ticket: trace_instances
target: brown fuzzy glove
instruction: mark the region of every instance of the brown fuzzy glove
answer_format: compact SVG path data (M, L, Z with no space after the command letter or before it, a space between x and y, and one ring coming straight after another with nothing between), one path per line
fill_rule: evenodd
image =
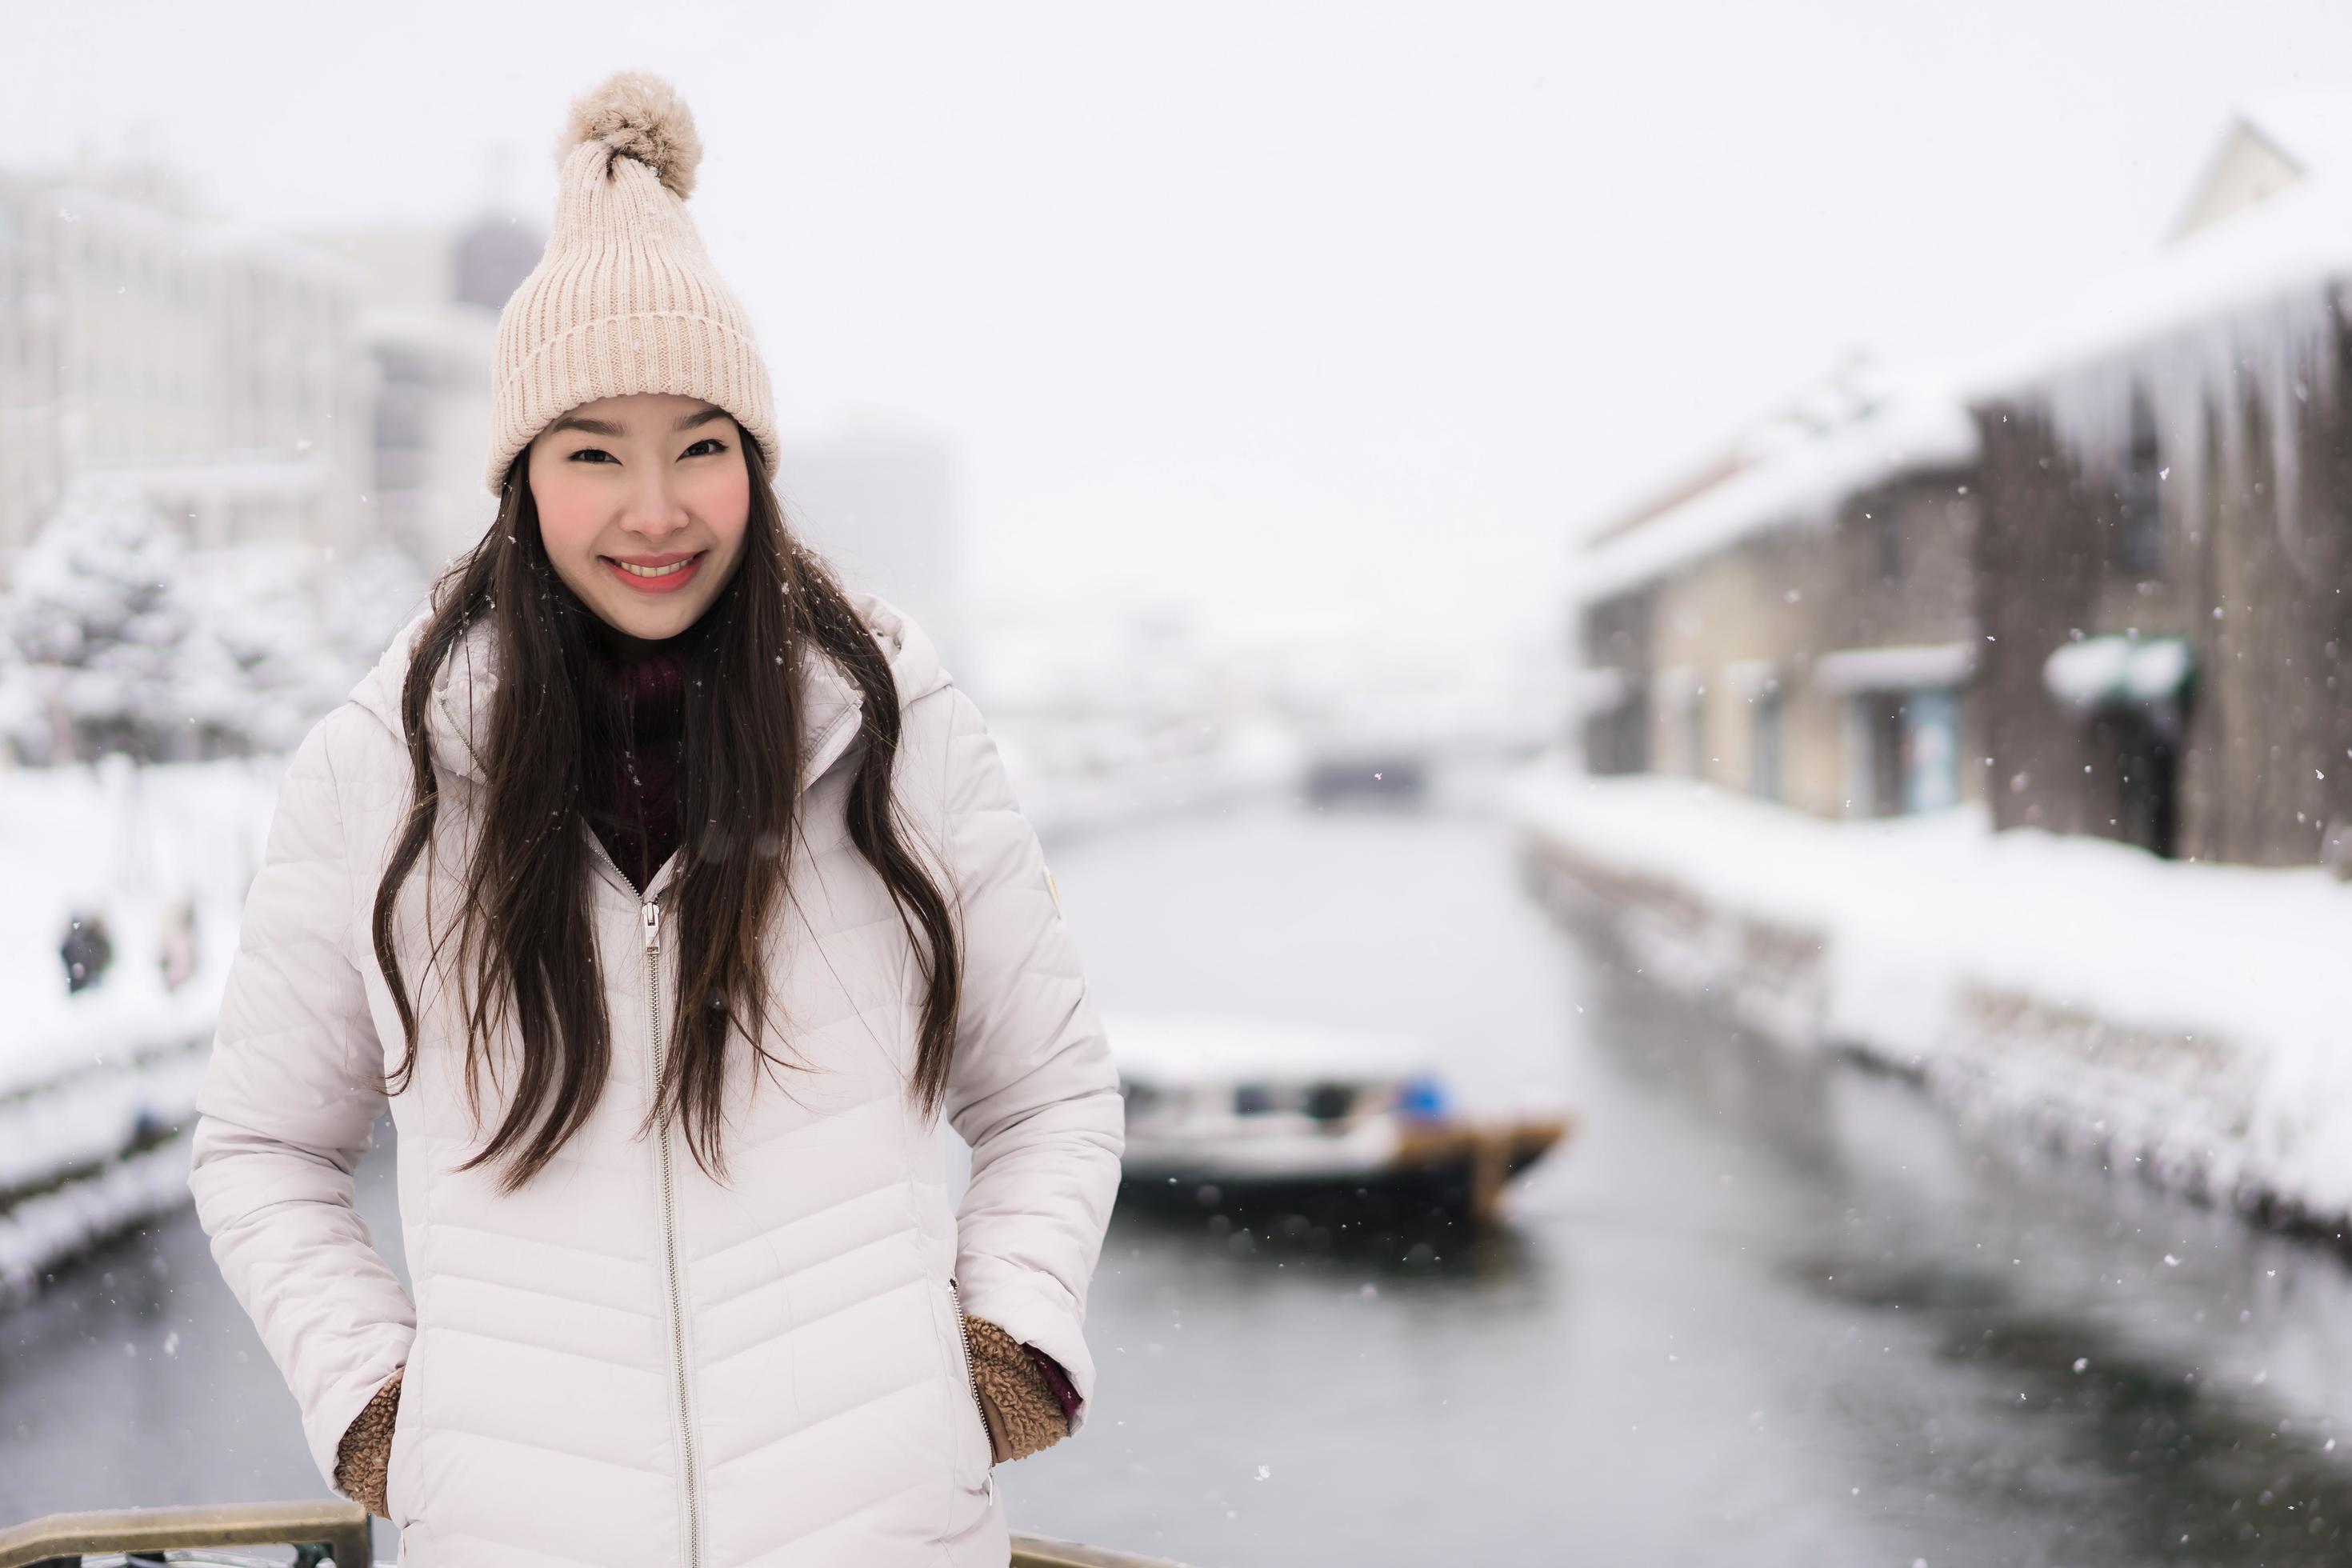
M1062 1405L1046 1377L1024 1347L1000 1327L979 1317L965 1318L973 1373L981 1395L982 1409L991 1441L992 1463L1004 1463L1040 1451L1068 1436L1069 1425Z
M339 1441L334 1479L337 1488L352 1500L362 1502L372 1513L389 1518L385 1492L388 1464L404 1367L396 1370L381 1386Z

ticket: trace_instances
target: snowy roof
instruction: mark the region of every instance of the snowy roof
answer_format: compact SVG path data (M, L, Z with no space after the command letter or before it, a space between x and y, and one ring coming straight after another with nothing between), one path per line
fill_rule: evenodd
M2136 264L2063 301L2060 308L1969 365L1958 378L1972 403L2010 395L2147 345L2210 330L2214 325L2270 310L2284 299L2312 293L2352 274L2352 100L2291 98L2241 114L2193 194L2188 228ZM2249 195L2200 227L2192 223L2231 145L2252 133L2273 144L2295 166L2296 177L2273 194Z
M1769 529L1827 520L1847 497L1906 473L1963 467L1976 457L1979 438L1964 406L1946 393L1923 385L1895 391L1836 410L1805 409L1823 423L1782 419L1751 433L1746 461L1716 484L1634 526L1612 532L1581 553L1571 589L1586 602L1615 595Z
M2086 451L2112 447L2136 386L2151 378L2179 384L2182 404L2204 407L2204 381L2218 372L2256 366L2265 385L2292 392L2298 374L2314 360L2316 330L2334 315L2324 295L2336 280L2352 278L2352 95L2301 93L2263 100L2239 111L2196 184L2178 237L2133 267L2074 298L2028 329L1959 363L1949 376L1841 410L1814 398L1750 434L1717 479L1672 505L1605 531L1581 552L1570 592L1586 602L1614 595L1776 527L1827 520L1843 499L1908 471L1964 467L1977 453L1967 405L2027 395L2061 400L2062 435ZM2150 351L2147 376L2121 373ZM2193 454L2201 440L2171 440L2167 446Z

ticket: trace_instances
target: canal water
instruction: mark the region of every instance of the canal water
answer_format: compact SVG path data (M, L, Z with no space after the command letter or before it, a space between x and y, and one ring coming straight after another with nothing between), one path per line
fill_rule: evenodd
M1159 823L1055 846L1052 860L1099 1001L1111 1016L1181 1010L1415 1030L1442 1050L1474 1100L1568 1094L1579 1128L1517 1191L1509 1229L1480 1244L1322 1246L1122 1206L1094 1289L1089 1334L1103 1373L1093 1423L1080 1438L1001 1472L1014 1528L1237 1568L1381 1564L2109 1565L2340 1563L2351 1505L2352 1276L2336 1255L2036 1152L2000 1128L1969 1128L1908 1085L1751 1040L1704 1007L1653 988L1595 929L1558 923L1526 889L1505 828L1477 809L1358 813L1273 807ZM319 1494L285 1394L185 1215L79 1265L0 1325L0 1520L60 1509ZM362 1206L387 1253L397 1249L385 1146L362 1169Z

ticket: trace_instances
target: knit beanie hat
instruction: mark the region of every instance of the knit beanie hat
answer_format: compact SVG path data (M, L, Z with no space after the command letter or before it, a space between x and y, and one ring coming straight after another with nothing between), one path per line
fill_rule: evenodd
M624 71L574 101L559 149L560 180L555 216L545 254L500 311L493 363L493 435L487 481L497 494L511 460L549 424L574 407L605 396L669 393L698 398L726 410L760 446L766 477L772 479L776 446L769 376L740 303L716 271L685 208L703 150L689 110L667 82L647 74Z

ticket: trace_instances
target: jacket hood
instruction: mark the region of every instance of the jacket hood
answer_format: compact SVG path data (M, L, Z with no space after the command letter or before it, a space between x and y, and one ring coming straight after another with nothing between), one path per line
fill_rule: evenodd
M427 713L427 740L437 765L453 773L479 780L487 776L481 758L499 677L495 627L486 621L470 626L436 677L433 702ZM799 686L804 716L803 770L805 782L812 783L842 756L856 733L863 695L830 658L820 655L805 660ZM887 655L902 708L950 683L929 637L916 624L878 596L853 591L849 602ZM352 688L349 698L378 719L396 740L402 740L401 694L416 644L432 614L429 605L400 629L372 669Z

